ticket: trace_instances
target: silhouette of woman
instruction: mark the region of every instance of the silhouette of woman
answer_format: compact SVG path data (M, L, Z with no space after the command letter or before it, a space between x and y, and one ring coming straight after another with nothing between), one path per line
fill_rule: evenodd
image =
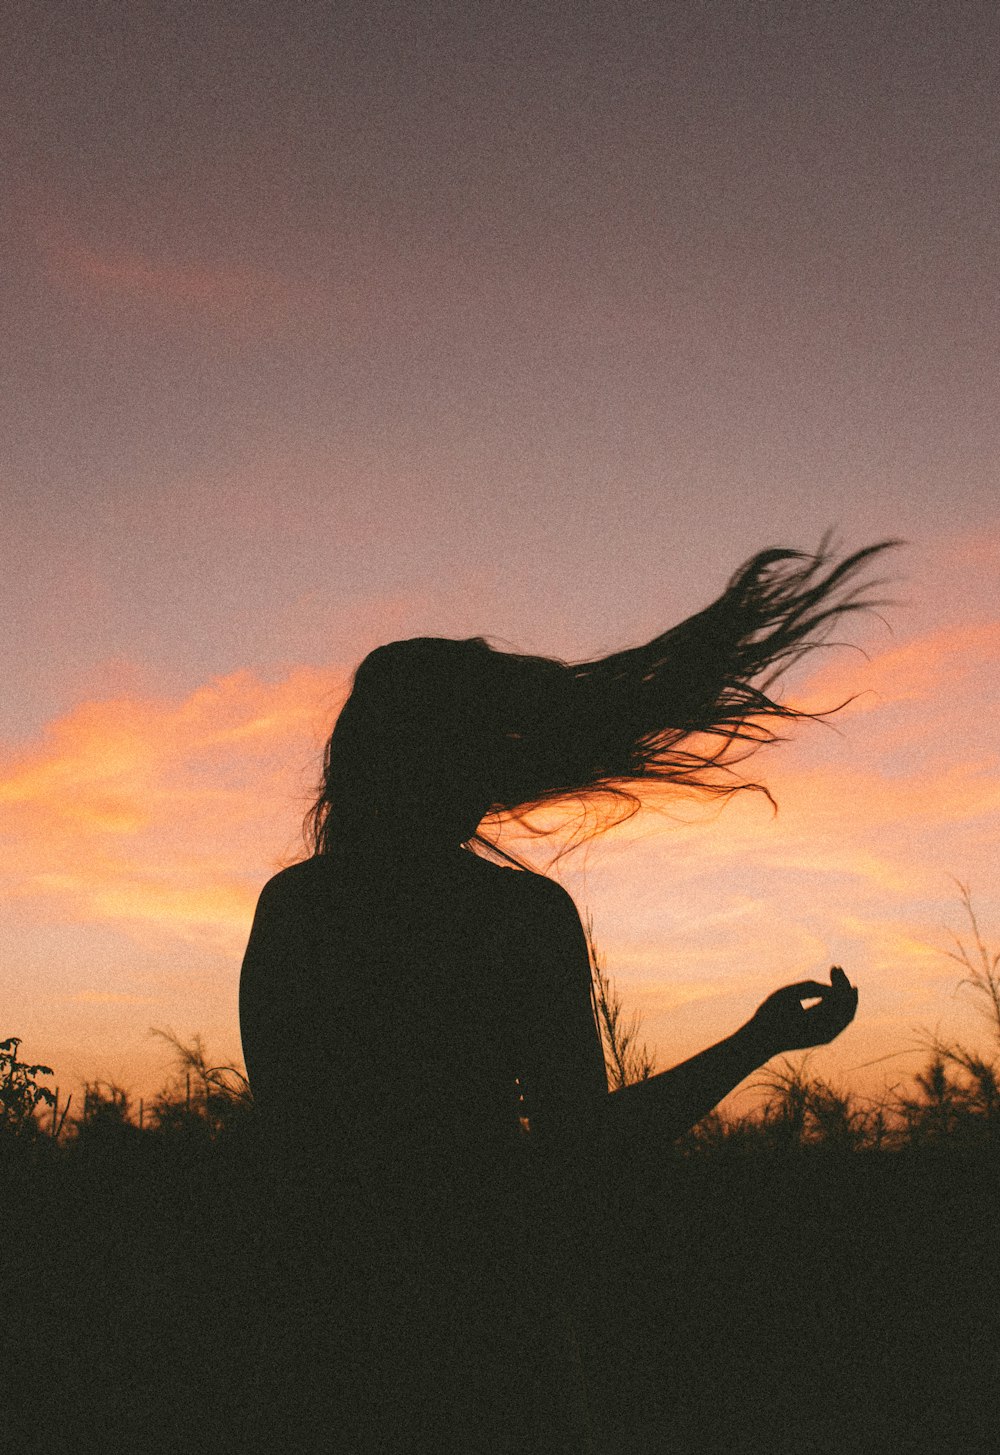
M239 1009L245 1062L264 1133L275 1243L271 1249L275 1336L261 1370L272 1374L264 1399L276 1449L574 1455L594 1449L574 1317L575 1268L596 1214L602 1148L651 1159L773 1055L830 1041L853 1019L858 996L842 970L776 990L735 1034L673 1069L610 1095L593 1007L589 951L574 902L563 888L494 848L477 830L488 814L520 821L547 801L604 793L629 815L640 806L632 788L659 781L715 794L766 788L734 778L731 765L775 737L770 721L810 716L767 695L778 672L820 641L833 620L873 603L857 576L886 541L834 562L822 542L816 556L777 548L753 556L711 606L645 645L581 664L496 651L484 640L420 638L381 645L361 662L326 748L321 792L306 822L313 855L274 876L263 888L242 969Z

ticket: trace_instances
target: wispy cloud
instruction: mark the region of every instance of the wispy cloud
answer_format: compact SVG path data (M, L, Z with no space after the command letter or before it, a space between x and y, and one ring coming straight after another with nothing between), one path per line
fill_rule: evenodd
M859 654L842 652L810 676L808 683L793 696L794 705L804 711L819 711L852 699L843 711L843 718L872 712L899 703L919 703L928 708L943 704L952 710L961 705L968 706L982 693L992 689L1000 662L1000 620L949 625L872 654L867 659ZM959 692L966 696L963 704L956 700Z
M181 314L196 313L200 318L247 327L271 327L291 316L334 301L327 290L316 283L291 279L276 272L229 262L199 261L173 261L123 245L109 250L90 246L78 239L48 229L41 237L40 245L49 279L60 287L89 296L124 299L147 307Z
M276 866L275 852L295 853L288 827L307 806L306 771L314 772L316 744L342 696L346 678L339 672L300 668L274 684L243 671L208 683L180 701L125 697L82 704L49 725L43 739L0 764L3 828L0 834L0 879L8 896L43 901L57 916L77 922L148 923L183 935L211 930L228 939L245 934L262 871Z

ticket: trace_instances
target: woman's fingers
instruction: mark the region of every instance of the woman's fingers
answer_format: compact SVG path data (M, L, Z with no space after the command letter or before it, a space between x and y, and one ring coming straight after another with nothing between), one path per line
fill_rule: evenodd
M858 994L857 987L852 985L843 969L834 965L831 969L831 986L834 990L849 993L856 1002Z
M856 1000L857 990L850 983L842 967L834 966L831 970L831 980L829 984L815 981L804 981L785 988L788 993L793 993L801 999L819 999L827 1001L834 997L845 996L849 992Z
M757 1025L765 1029L777 1046L786 1051L824 1044L834 1039L853 1019L857 1008L858 996L856 988L851 985L841 967L833 966L830 973L830 984L814 980L805 980L782 987L768 996L756 1014Z
M805 1012L812 1020L817 1029L821 1026L827 1030L826 1040L831 1040L852 1021L856 1013L858 997L856 988L850 986L844 976L844 983L828 988L828 994L821 1004L813 1007Z
M795 983L784 988L783 993L790 997L794 996L799 999L814 998L828 996L831 992L831 985L809 980Z

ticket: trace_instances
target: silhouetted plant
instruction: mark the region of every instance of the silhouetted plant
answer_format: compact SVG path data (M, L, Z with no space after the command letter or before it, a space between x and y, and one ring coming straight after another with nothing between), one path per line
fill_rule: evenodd
M988 1059L957 1044L950 1046L941 1046L941 1053L949 1064L965 1074L964 1097L964 1113L981 1124L989 1140L995 1140L1000 1124L1000 1088L998 1084L998 1064L996 1058Z
M32 1136L40 1131L36 1116L36 1109L41 1102L53 1107L55 1100L52 1090L38 1084L36 1078L41 1075L50 1076L54 1074L52 1068L39 1064L31 1064L18 1060L17 1052L22 1039L18 1037L10 1037L0 1043L0 1134L18 1136Z
M805 1073L806 1057L798 1066L785 1058L782 1064L771 1069L770 1073L753 1085L769 1094L762 1106L759 1115L761 1130L773 1144L781 1148L801 1147L806 1139L809 1084Z
M127 1140L139 1135L139 1128L132 1119L132 1098L127 1090L113 1082L96 1080L84 1082L84 1096L82 1109L74 1124L75 1135L78 1142L94 1145L99 1143L116 1146Z
M959 984L959 988L968 986L981 1000L980 1007L990 1026L994 1042L1000 1050L1000 952L991 953L983 939L972 903L969 887L955 879L969 921L972 934L971 949L955 932L949 931L957 949L942 952L960 965L969 973Z
M763 1125L759 1117L752 1114L737 1117L723 1114L717 1109L713 1109L677 1141L676 1148L680 1156L691 1156L752 1153L760 1150L764 1137Z
M190 1045L185 1045L173 1032L150 1028L150 1033L167 1041L175 1050L179 1076L173 1083L159 1092L151 1107L151 1119L157 1131L167 1134L182 1132L189 1134L206 1135L212 1140L232 1130L253 1112L253 1099L245 1072L234 1064L210 1066L201 1034L194 1034Z
M602 958L593 941L592 917L588 913L585 929L591 963L594 1003L611 1091L648 1079L654 1073L655 1063L645 1044L639 1045L637 1040L641 1023L639 1012L634 1012L626 1021L622 1001L613 982L604 969Z
M955 989L970 988L978 998L996 1048L993 1054L971 1051L960 1043L948 1042L935 1033L924 1033L922 1040L931 1057L925 1069L914 1077L920 1096L899 1096L895 1106L906 1127L906 1140L913 1145L942 1144L947 1141L995 1143L1000 1135L1000 952L993 953L984 941L968 886L955 879L971 930L971 944L953 931L948 931L956 949L941 951L968 972Z
M914 1146L940 1143L953 1137L959 1128L964 1108L964 1090L949 1074L943 1055L935 1054L924 1070L915 1074L913 1078L921 1095L901 1095L896 1098L895 1107L905 1126L905 1137L908 1144Z
M865 1114L866 1118L866 1139L864 1144L867 1150L876 1151L888 1150L898 1143L898 1131L888 1103L886 1099L869 1098L869 1104Z
M933 1036L927 1043L932 1054L929 1064L913 1078L922 1095L897 1097L896 1106L906 1128L906 1140L912 1144L940 1143L947 1140L995 1142L1000 1134L1000 1092L997 1060L969 1051L959 1044L949 1044Z
M878 1101L865 1106L855 1094L838 1089L825 1079L807 1073L809 1056L797 1064L786 1058L753 1085L767 1092L768 1096L760 1110L758 1123L760 1134L778 1148L817 1146L846 1151L883 1148L892 1136L886 1106Z

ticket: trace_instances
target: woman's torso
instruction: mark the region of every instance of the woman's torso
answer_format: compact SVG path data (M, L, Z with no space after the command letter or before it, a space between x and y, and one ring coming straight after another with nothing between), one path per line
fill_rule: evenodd
M315 858L284 871L267 885L242 970L240 1012L248 1077L261 1114L278 1135L323 1156L323 1149L352 1152L366 1162L508 1143L519 1134L519 1093L530 1078L533 1044L535 980L524 949L522 876L461 851L453 855L375 865L368 873Z

